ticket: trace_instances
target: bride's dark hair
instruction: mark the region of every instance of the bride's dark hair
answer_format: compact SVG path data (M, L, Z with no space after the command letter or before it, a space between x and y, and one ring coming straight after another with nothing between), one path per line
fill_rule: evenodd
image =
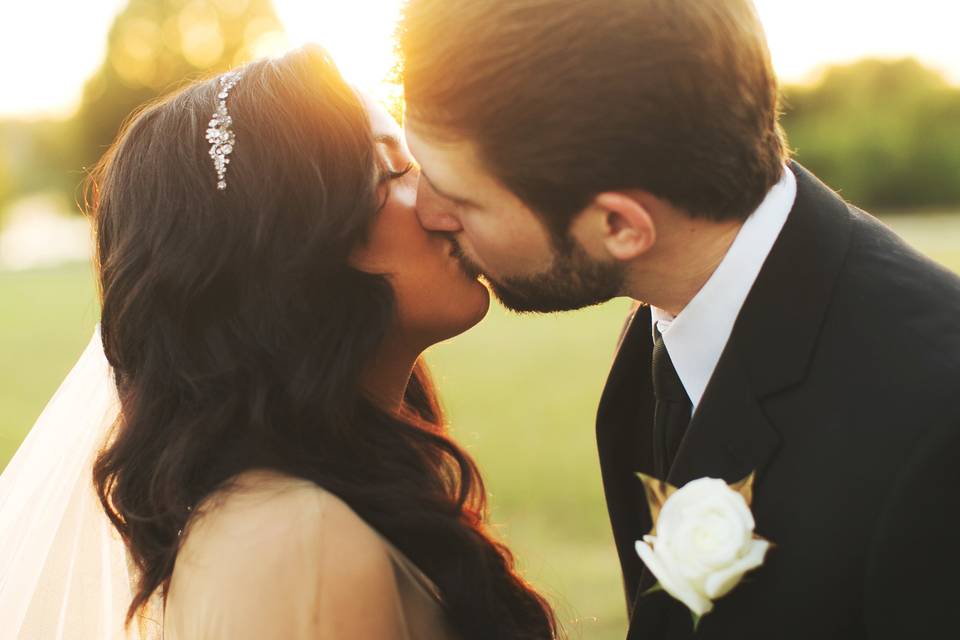
M204 135L220 89L215 78L196 84L140 112L91 175L89 206L95 221L104 348L115 373L123 411L109 443L96 460L93 476L100 499L131 553L140 577L127 615L128 624L155 592L165 593L191 509L246 470L263 467L310 480L337 495L414 562L438 586L450 621L463 639L550 638L556 631L551 607L517 575L510 552L487 534L484 490L475 464L447 435L432 385L422 364L416 367L400 414L387 413L368 400L361 388L361 373L380 346L394 318L394 293L386 278L351 268L347 256L361 243L383 203L380 186L391 177L377 161L373 133L361 101L320 48L307 47L281 58L249 64L227 101L237 142L220 192Z

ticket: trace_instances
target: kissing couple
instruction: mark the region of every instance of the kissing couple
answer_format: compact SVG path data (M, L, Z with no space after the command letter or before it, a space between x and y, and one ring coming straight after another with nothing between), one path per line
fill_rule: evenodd
M750 0L408 0L399 34L406 105L403 125L344 81L323 50L311 46L198 82L138 112L93 172L90 193L102 318L92 342L0 479L0 635L4 638L326 639L335 640L526 640L567 637L548 600L525 581L487 523L483 482L469 455L450 437L421 353L482 320L492 291L506 307L522 312L560 312L626 296L637 302L624 328L599 408L596 429L604 490L622 572L630 639L900 639L949 637L960 569L960 279L920 255L870 215L850 205L794 160L778 123L779 93L762 28Z

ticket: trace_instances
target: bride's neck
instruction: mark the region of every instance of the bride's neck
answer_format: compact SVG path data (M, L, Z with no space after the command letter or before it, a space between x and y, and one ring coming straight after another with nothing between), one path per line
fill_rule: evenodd
M384 345L366 367L361 377L362 386L369 398L379 407L391 413L397 413L402 407L407 387L414 368L420 356L420 351L385 341Z

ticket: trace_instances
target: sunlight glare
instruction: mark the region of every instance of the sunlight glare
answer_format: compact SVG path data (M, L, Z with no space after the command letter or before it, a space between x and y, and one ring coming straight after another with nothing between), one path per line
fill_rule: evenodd
M393 32L401 4L400 0L354 0L347 2L336 0L322 0L311 2L292 0L275 0L275 10L286 28L291 46L298 46L308 42L319 43L329 51L346 79L355 85L383 97L390 91L383 84L393 65Z
M843 0L807 0L802 3L789 3L782 0L755 0L770 41L775 67L785 84L810 80L818 68L831 63L848 62L864 56L899 57L909 55L945 72L955 83L960 83L960 48L956 46L955 28L960 22L960 2L939 0ZM64 2L60 0L10 0L0 7L0 57L6 61L4 83L9 89L0 96L0 116L68 117L76 107L85 81L101 62L111 19L129 0L88 0L84 2ZM253 56L279 54L289 46L317 41L329 50L350 82L384 97L391 92L381 83L393 64L392 34L402 0L274 0L276 10L288 33L287 39L277 34L251 44ZM202 19L190 26L193 62L200 64L212 58L222 43ZM232 14L242 10L246 0L213 0L220 9ZM123 74L141 74L140 59L135 54ZM130 45L134 54L151 44L150 39Z

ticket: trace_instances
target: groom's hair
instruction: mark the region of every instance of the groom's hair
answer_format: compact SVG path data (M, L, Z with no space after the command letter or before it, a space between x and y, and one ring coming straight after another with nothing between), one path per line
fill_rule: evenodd
M719 220L747 218L781 176L788 154L778 120L778 88L762 27L750 0L408 0L398 34L408 117L437 137L471 141L489 172L539 214L558 234L566 231L572 216L603 191L641 189L673 203L693 216Z

